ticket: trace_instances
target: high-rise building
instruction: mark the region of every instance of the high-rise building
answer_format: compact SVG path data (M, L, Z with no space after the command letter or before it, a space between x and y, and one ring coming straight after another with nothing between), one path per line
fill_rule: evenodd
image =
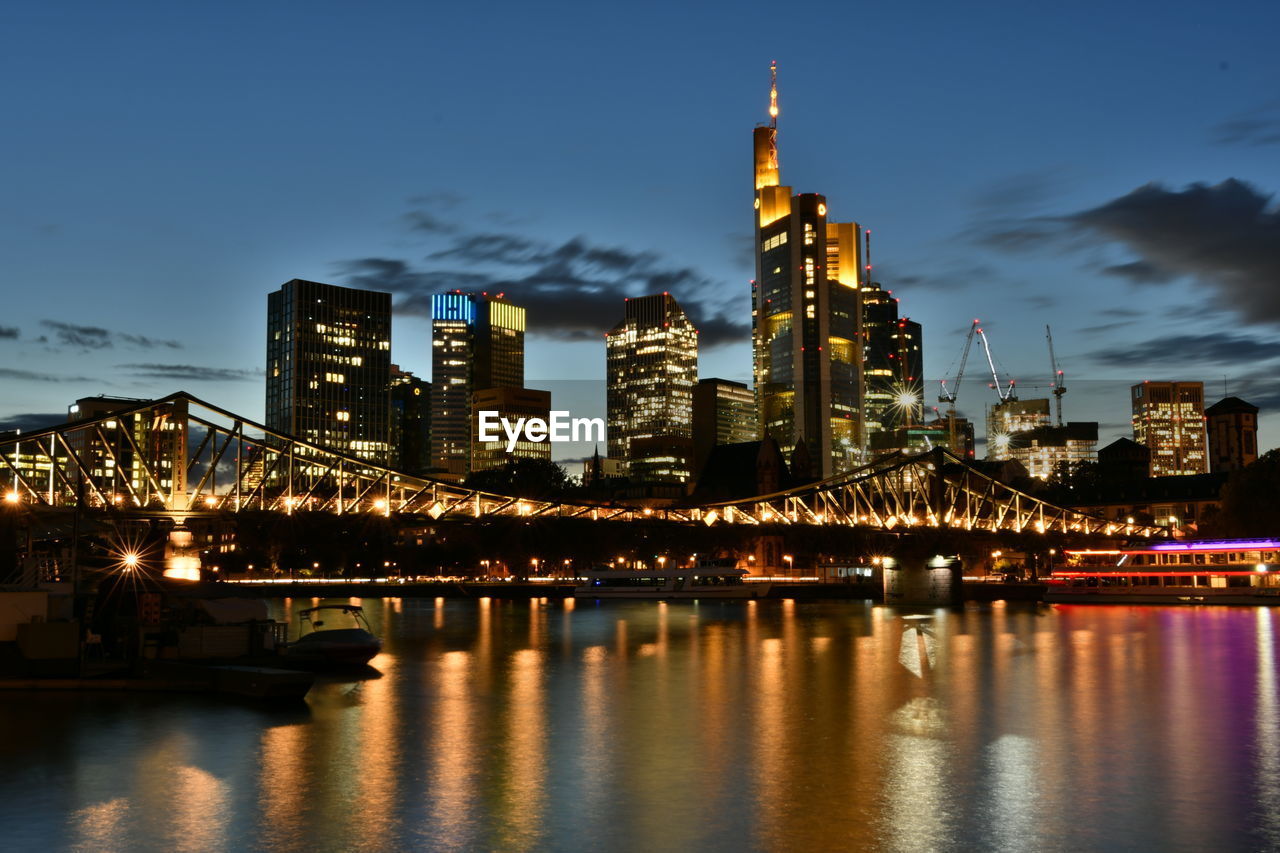
M472 452L472 396L477 391L500 387L522 388L524 381L524 353L525 309L507 302L501 294L451 292L434 295L432 299L432 396L431 401L432 457L433 465L457 477L469 472Z
M472 397L471 454L470 471L474 473L503 467L507 462L519 459L551 460L551 442L545 441L531 442L522 434L512 450L508 452L508 439L503 429L491 430L491 434L500 436L497 441L482 441L478 420L480 412L496 412L498 418L504 418L514 425L518 420L535 418L549 421L551 408L551 392L507 386L477 390Z
M697 331L672 295L664 293L626 300L624 319L606 335L608 456L633 462L632 443L636 439L669 436L691 440L693 388L697 381ZM686 471L677 481L687 482L692 473Z
M431 384L393 364L390 397L391 412L390 423L392 454L391 468L417 476L427 475L431 469L430 448L430 398Z
M866 433L868 445L880 445L873 438L877 432L920 423L923 417L923 362L921 325L907 318L900 318L898 300L878 282L866 282L861 286L864 395Z
M268 296L266 426L331 449L380 462L390 461L389 410L391 328L391 294L293 279Z
M860 288L862 265L859 224L829 221L826 197L816 194L793 195L790 187L781 185L777 141L777 81L770 89L770 122L754 130L756 275L753 285L753 337L755 384L762 433L774 437L787 457L802 443L820 475L826 476L855 467L863 458L862 366Z
M1094 422L1069 422L1064 426L1043 426L1018 432L1010 436L1005 457L1021 462L1031 477L1047 480L1060 464L1071 464L1096 461L1097 454L1098 424Z
M987 459L1000 460L1012 458L1010 451L1014 435L1031 430L1044 428L1051 426L1050 403L1047 398L1026 400L1010 399L991 406L987 413L987 440L986 447Z
M1239 470L1257 460L1257 420L1259 408L1234 396L1229 396L1209 407L1206 411L1210 465L1211 472Z
M1202 382L1148 382L1131 386L1133 432L1135 441L1148 447L1151 453L1149 477L1208 473L1208 464Z
M715 446L754 441L758 440L758 423L754 393L746 384L717 378L700 379L693 391L692 428L695 453L695 469L699 469Z

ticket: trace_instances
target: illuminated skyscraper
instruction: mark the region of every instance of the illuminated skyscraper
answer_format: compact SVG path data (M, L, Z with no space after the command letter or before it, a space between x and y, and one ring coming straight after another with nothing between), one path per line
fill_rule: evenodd
M507 386L476 390L472 400L472 444L470 469L472 473L503 467L506 463L521 459L550 461L552 454L550 441L532 442L522 435L511 451L507 451L508 439L503 429L490 431L500 437L494 441L482 441L478 420L480 411L496 412L499 418L505 418L514 424L520 419L534 419L549 420L551 409L551 393L546 391Z
M920 324L899 315L899 300L877 282L864 282L861 288L864 394L866 434L868 445L884 445L875 441L875 433L882 430L891 431L904 426L919 425L923 418L923 375L922 332Z
M692 426L695 455L695 468L699 470L715 446L756 441L759 435L755 399L752 391L746 384L717 378L699 380L693 391Z
M325 447L380 462L389 462L389 408L391 328L391 294L293 279L268 296L266 422L269 427Z
M756 275L753 285L753 349L758 413L763 433L773 437L787 456L802 441L819 474L826 476L855 467L862 458L866 439L862 421L862 364L860 286L862 263L859 224L830 222L825 196L814 194L792 195L791 187L780 185L777 139L777 82L770 91L770 123L754 130Z
M1151 477L1208 473L1209 467L1206 445L1206 433L1202 382L1145 382L1131 387L1132 412L1134 440L1148 447L1151 455L1149 473Z
M691 443L693 388L697 381L697 332L673 296L665 293L626 300L624 320L606 334L608 456L636 463L632 441L660 436L681 438ZM667 476L664 468L664 478L686 483L692 472Z
M502 386L520 388L524 381L524 353L525 309L507 302L501 295L454 292L433 295L432 301L432 386L431 419L433 464L451 474L462 476L469 472L471 455L472 397L475 392Z

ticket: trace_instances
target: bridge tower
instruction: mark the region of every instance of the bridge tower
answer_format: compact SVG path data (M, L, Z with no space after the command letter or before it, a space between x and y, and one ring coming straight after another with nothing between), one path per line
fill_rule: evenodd
M925 535L914 539L915 547L900 547L894 565L884 569L884 600L886 604L914 607L952 606L960 603L962 587L962 567L958 556L931 552L939 550L941 538ZM941 519L947 511L946 478L944 468L948 461L942 448L935 448L929 455L924 492L927 496L930 514L936 519Z

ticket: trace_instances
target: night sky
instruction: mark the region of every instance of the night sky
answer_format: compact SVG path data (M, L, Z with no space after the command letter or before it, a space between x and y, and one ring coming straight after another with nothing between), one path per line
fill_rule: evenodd
M750 376L751 128L766 117L769 60L778 60L782 183L827 196L833 218L872 228L876 277L901 298L901 311L924 324L927 376L953 371L969 321L981 317L998 359L1031 398L1050 377L1043 327L1050 322L1068 386L1067 419L1102 421L1102 443L1128 432L1128 383L1145 379L1204 379L1208 403L1227 390L1264 408L1262 448L1280 443L1280 216L1273 195L1280 187L1280 3L1269 2L1023 3L593 3L152 3L6 3L0 41L6 124L0 139L0 428L61 420L74 398L101 393L149 398L182 389L256 419L262 417L266 294L293 276L396 292L393 361L424 376L431 371L427 294L447 287L500 291L529 308L528 385L604 378L603 332L622 318L621 296L670 290L701 328L701 376ZM977 418L996 395L977 380L963 390L959 408Z

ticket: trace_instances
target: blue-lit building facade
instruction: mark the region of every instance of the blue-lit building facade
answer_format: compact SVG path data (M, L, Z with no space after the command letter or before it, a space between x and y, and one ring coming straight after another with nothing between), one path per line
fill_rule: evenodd
M452 292L432 295L431 457L434 468L451 475L464 476L469 473L472 448L472 399L475 392L500 387L524 387L524 340L526 320L525 309L507 302L500 294Z

